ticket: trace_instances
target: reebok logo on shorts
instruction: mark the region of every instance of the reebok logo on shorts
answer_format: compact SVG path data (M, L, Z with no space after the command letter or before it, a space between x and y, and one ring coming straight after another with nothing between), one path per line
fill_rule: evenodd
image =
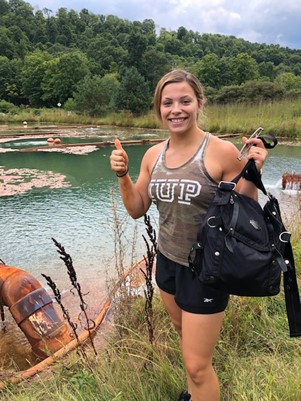
M203 301L205 303L212 303L214 300L214 298L204 298Z

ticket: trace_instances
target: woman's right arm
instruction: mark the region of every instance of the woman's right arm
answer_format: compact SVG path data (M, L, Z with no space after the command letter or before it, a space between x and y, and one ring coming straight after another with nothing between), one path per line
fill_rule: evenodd
M151 204L151 200L148 194L148 187L150 179L149 166L149 151L147 151L143 157L138 178L136 183L133 182L128 172L128 157L125 151L119 143L111 154L110 158L111 168L116 173L118 178L120 191L123 201L125 207L130 216L136 219L143 216L147 211Z

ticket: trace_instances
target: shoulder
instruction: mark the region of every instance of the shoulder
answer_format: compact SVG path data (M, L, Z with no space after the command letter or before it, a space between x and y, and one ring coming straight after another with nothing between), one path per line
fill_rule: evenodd
M144 155L143 158L142 162L149 171L153 169L152 168L159 156L166 143L166 141L164 141L154 145L147 150Z
M205 163L209 172L217 181L228 179L231 179L240 172L244 164L244 162L239 161L237 158L239 152L237 147L231 142L217 137L211 134L209 140L209 142L205 157Z
M236 147L233 143L228 140L226 140L212 134L209 134L209 145L214 147L217 151L224 152L228 150L228 151L233 152L238 152L237 148Z
M236 159L238 154L238 150L236 146L231 142L220 138L211 134L210 133L209 140L207 154L208 158L214 158L215 160L219 160L222 162L228 162L233 161L234 157Z
M166 145L167 141L168 140L164 140L164 141L158 143L152 146L146 151L145 155L160 154L160 153L165 145Z

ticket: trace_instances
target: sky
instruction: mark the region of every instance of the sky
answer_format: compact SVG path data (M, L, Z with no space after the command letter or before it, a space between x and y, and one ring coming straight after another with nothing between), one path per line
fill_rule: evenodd
M297 0L280 1L276 0L92 0L88 1L80 0L24 0L33 6L35 11L48 8L55 14L59 8L73 9L78 12L85 8L92 14L112 15L131 21L142 21L149 18L154 21L158 33L162 27L168 30L176 30L182 26L195 32L215 34L230 35L253 42L269 44L276 44L293 49L301 49L301 2Z

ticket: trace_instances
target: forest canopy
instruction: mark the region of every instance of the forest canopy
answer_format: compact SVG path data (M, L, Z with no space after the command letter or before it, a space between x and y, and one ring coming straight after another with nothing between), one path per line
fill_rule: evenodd
M134 114L146 113L150 108L152 96L156 83L163 74L174 68L183 68L195 73L204 85L207 101L222 103L247 101L253 102L301 95L301 50L250 42L231 36L216 34L194 32L183 27L170 31L164 28L156 32L155 21L148 19L141 21L131 21L112 15L96 15L83 8L80 12L60 8L55 14L49 9L35 11L31 5L21 0L0 0L0 111L5 112L5 104L21 105L39 108L44 107L55 107L59 104L68 109L98 115L113 111L129 110Z

